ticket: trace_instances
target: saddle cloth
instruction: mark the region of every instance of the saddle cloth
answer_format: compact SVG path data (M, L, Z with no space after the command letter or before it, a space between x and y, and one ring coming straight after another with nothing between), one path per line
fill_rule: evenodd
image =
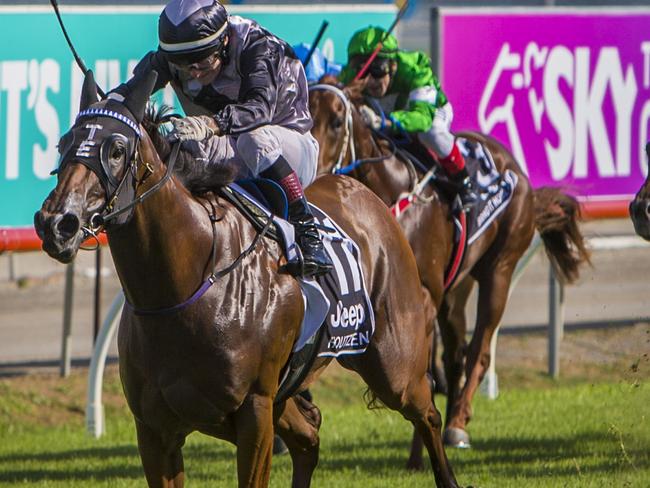
M506 209L511 200L518 181L518 175L510 170L506 170L502 175L497 169L491 154L488 149L481 144L464 138L458 138L457 143L461 152L465 158L467 170L474 182L479 198L477 203L472 207L467 215L467 246L471 244L482 235L494 219Z
M360 250L354 241L322 210L314 205L310 204L324 246L334 265L332 272L313 279L298 278L302 292L305 305L305 312L300 335L294 346L294 352L300 351L308 343L318 346L318 356L335 356L346 354L358 354L364 352L374 332L374 316L366 287L360 262ZM259 228L263 228L270 218L273 222L273 231L267 234L282 244L288 260L296 258L297 252L293 225L272 213L259 199L259 194L253 195L260 186L251 187L251 181L247 180L244 186L234 182L222 190L222 194L232 201L237 201L236 206ZM317 335L323 325L327 326L317 342ZM269 185L263 184L264 192L269 193Z
M517 174L507 169L502 175L496 167L492 156L486 146L459 136L456 142L466 161L466 167L478 195L478 200L470 209L468 213L463 213L458 199L452 201L452 212L455 228L453 256L445 272L445 289L450 288L462 266L466 252L466 248L478 239L495 219L506 209L511 200L518 181ZM445 176L441 177L437 166L431 171L432 164L437 164L432 159L433 154L414 138L404 135L401 140L395 141L402 151L403 155L430 177L425 176L423 180L435 185L441 193L449 198L455 198L456 192ZM406 211L426 185L421 182L412 193L404 195L392 207L393 214L397 216Z

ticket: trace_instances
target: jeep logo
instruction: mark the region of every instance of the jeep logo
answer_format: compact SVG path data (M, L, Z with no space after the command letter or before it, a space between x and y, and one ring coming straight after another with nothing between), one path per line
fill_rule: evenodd
M336 314L330 315L330 322L332 327L353 328L357 330L364 321L365 319L364 307L360 304L355 304L345 308L340 300L337 302Z

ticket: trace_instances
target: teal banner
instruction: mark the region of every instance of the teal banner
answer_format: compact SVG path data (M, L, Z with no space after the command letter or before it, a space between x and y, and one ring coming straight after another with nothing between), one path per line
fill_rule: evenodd
M0 227L31 227L33 215L56 182L50 173L58 164L57 144L60 137L70 127L77 113L82 74L72 57L52 10L44 7L0 7L0 29L3 41L0 45ZM140 58L148 51L157 48L157 19L163 5L150 7L71 7L62 9L62 16L69 34L79 54L89 68L93 70L98 84L107 91L125 81ZM395 10L392 5L335 6L229 6L230 13L253 19L292 45L313 40L323 20L330 22L320 46L328 59L344 63L346 58L345 49L349 38L354 31L371 24L388 27L394 18ZM179 108L170 88L158 94L157 101Z

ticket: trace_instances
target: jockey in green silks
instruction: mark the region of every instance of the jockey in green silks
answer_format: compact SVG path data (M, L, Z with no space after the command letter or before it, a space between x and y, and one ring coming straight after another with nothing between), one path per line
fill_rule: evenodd
M369 97L369 103L377 108L385 106L387 97L396 96L394 108L386 117L381 109L376 110L366 105L360 107L361 116L372 129L413 134L428 149L436 154L442 167L457 190L464 208L471 206L477 198L465 166L465 161L450 131L453 114L452 106L442 90L438 79L431 69L429 57L424 52L399 50L397 39L380 27L369 27L355 32L348 45L348 63L343 69L339 78L345 84L352 81L381 41L382 47L366 72L364 94Z

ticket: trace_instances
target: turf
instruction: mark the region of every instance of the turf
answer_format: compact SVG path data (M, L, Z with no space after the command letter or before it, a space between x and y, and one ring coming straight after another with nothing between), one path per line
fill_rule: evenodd
M649 421L650 387L647 382L628 378L617 382L539 381L533 386L508 387L495 402L478 395L474 407L476 416L470 425L473 447L468 450L447 450L460 484L478 487L605 487L650 487L650 428ZM80 372L77 379L65 380L49 377L28 381L0 380L0 487L125 487L144 486L131 417L122 399L116 373L111 371L105 389L107 408L107 434L99 440L91 439L84 431L83 404L84 377ZM312 390L323 413L320 462L313 479L313 487L400 487L433 486L432 472L409 473L404 468L411 432L410 425L397 414L384 410L367 411L362 399L363 386L357 377L336 370ZM228 444L199 434L192 434L184 450L188 487L236 487L234 448ZM291 465L288 456L274 457L271 487L290 486ZM437 407L445 408L441 397Z

